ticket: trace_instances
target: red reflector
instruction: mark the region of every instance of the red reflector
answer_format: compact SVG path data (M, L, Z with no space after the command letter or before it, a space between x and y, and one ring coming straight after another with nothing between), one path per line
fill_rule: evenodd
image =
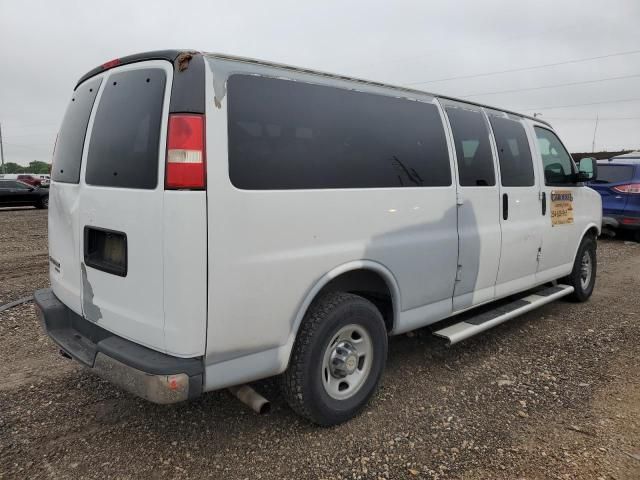
M102 64L102 67L104 70L112 68L117 66L120 65L120 59L114 59Z
M165 175L166 179L165 184L165 189L205 189L205 182L204 115L188 114L170 114L169 118L167 148L166 171Z
M621 219L621 223L623 224L630 225L640 224L640 218L626 217L625 217Z
M635 184L631 184L621 185L613 187L613 190L617 191L621 193L636 194L640 194L640 183L633 183Z

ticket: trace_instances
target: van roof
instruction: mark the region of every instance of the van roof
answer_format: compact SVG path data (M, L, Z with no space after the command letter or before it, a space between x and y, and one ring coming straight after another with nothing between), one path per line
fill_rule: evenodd
M339 74L335 74L281 63L219 53L207 52L201 52L193 50L179 50L164 50L145 52L127 56L112 60L91 70L81 77L77 83L75 89L87 79L116 66L150 60L166 60L172 62L178 61L180 56L200 54L209 57L285 69L298 72L311 74L334 79L350 81L368 85L395 89L396 90L430 95L445 99L507 113L539 122L551 127L550 123L545 120L517 112L498 107L462 99L447 95L437 94L432 92L353 77Z

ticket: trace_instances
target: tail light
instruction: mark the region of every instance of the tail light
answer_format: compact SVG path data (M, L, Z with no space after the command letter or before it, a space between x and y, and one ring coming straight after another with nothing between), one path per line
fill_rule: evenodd
M204 116L195 114L170 114L168 128L167 154L165 180L165 189L205 189L205 175L206 171L204 141Z
M111 60L101 65L104 71L105 70L121 65L119 64L121 63L119 58L117 58L112 60Z
M640 183L635 183L631 184L621 185L613 187L613 191L614 190L620 193L635 194L640 194Z

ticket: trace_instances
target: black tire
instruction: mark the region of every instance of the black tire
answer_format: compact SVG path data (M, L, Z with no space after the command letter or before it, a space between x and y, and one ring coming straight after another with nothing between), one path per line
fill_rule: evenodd
M300 327L293 349L288 368L282 376L281 390L290 407L297 413L315 423L324 426L336 425L354 417L363 409L376 390L385 365L387 353L387 333L382 315L373 303L362 297L353 294L334 292L323 296L312 303ZM359 388L349 398L337 400L328 394L323 383L324 359L329 344L341 330L351 325L364 329L370 337L372 349L371 365Z
M574 263L573 269L570 275L563 280L568 284L574 287L574 292L568 298L573 301L578 302L584 302L588 300L592 294L595 285L597 270L596 241L595 237L591 235L587 235L583 239L578 250ZM590 255L591 267L591 273L589 282L583 286L582 277L582 262L585 254Z
M36 208L41 209L48 209L48 195L43 197L37 202L36 207Z

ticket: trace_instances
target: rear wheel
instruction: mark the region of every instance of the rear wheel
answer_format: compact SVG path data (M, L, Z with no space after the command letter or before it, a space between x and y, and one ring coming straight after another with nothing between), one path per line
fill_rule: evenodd
M305 316L296 340L287 371L282 375L282 391L291 408L299 414L320 425L329 426L349 420L361 411L375 391L383 371L387 353L387 333L381 313L371 302L357 295L337 292L327 294L314 302Z
M572 272L564 281L574 287L574 292L568 297L572 300L579 302L583 302L589 299L592 294L595 284L597 270L596 241L593 236L589 235L584 237L576 255Z

